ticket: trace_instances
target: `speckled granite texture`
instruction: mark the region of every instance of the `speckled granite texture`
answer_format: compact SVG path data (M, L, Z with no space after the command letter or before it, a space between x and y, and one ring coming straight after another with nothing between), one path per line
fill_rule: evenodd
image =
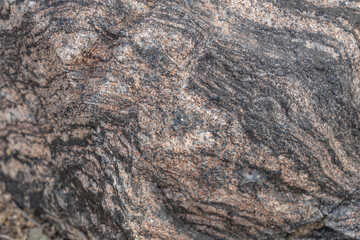
M360 2L349 0L175 0L0 0L0 178L21 208L36 217L54 223L63 236L72 239L360 239L359 189L360 177L360 50Z

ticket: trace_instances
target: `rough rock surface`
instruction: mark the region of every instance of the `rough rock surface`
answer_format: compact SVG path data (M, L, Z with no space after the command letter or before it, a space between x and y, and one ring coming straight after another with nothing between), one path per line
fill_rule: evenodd
M54 240L62 240L61 236L57 236L55 226L52 226L46 223L40 223L33 219L27 214L18 207L16 205L12 200L11 195L5 191L5 187L4 183L0 182L0 240L51 240L46 236L50 236Z
M360 50L360 2L352 0L222 0L0 0L0 178L21 208L44 220L53 222L64 237L71 239L266 239L303 237L331 239L360 238L359 192L360 176Z

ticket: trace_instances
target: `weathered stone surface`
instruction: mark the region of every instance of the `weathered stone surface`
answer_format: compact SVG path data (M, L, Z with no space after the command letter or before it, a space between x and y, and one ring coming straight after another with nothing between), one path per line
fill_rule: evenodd
M40 219L54 222L63 236L72 239L234 239L317 238L322 235L325 239L360 238L359 223L360 144L359 121L360 94L359 1L307 0L211 0L162 1L148 0L0 0L0 177L19 205Z
M359 238L360 230L360 191L358 190L350 196L342 203L330 214L326 217L326 225L327 225L334 229L342 232L349 236L356 238Z

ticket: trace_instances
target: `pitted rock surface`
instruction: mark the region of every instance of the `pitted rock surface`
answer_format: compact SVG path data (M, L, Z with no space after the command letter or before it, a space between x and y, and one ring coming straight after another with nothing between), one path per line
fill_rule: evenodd
M307 0L195 0L180 1L142 0L0 0L0 177L19 206L39 218L53 223L64 237L70 239L278 239L289 238L360 239L359 193L360 175L360 50L360 5L359 1Z

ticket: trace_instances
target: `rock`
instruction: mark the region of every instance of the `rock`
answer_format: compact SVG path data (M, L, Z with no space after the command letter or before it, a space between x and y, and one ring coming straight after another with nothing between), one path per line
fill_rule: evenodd
M51 240L46 236L44 235L42 229L40 228L35 228L31 230L27 238L27 240Z
M86 0L22 1L2 0L0 4L0 178L19 206L44 221L52 222L64 237L70 239L255 239L316 238L322 235L327 239L346 238L360 239L358 195L360 179L359 118L360 97L359 4L355 1L299 0L154 1Z
M42 234L42 229L35 226L41 226L34 219L30 218L27 214L17 207L15 203L13 202L10 194L5 191L5 187L4 183L0 182L0 240L50 240L46 236ZM36 237L37 231L41 231L37 238ZM59 240L59 238L51 238L55 240L55 239Z
M357 191L350 196L341 203L332 213L327 216L326 220L326 224L333 229L338 230L336 231L342 232L348 236L355 238L359 238L360 230L360 191Z

